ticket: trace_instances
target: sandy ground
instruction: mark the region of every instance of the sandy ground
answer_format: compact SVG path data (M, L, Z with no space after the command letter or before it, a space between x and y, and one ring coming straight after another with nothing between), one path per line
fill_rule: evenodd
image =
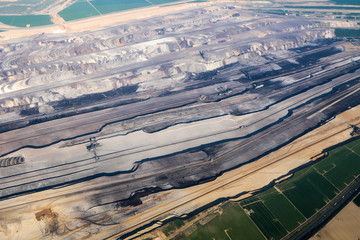
M358 207L352 202L351 202L343 209L327 224L318 232L314 236L309 239L312 240L340 240L338 239L347 240L355 240L360 239L360 207Z
M171 190L151 195L143 199L142 210L135 215L127 216L121 223L99 229L88 239L101 239L124 229L122 233L132 230L155 219L163 219L172 215L182 215L213 201L220 197L232 197L238 193L256 190L263 187L274 179L287 175L289 171L308 162L314 156L320 153L322 149L326 148L350 138L348 123L360 123L360 107L355 107L339 115L328 123L296 140L292 143L256 161L224 174L214 181L184 189ZM45 209L50 208L58 214L58 218L67 226L71 225L77 210L88 207L86 200L95 191L101 192L101 190L91 190L92 187L89 182L84 182L59 189L49 190L3 201L0 208L1 224L0 239L39 239L43 237L44 227L35 218L34 214ZM84 225L71 230L72 234L79 234L90 226ZM71 194L83 190L83 194ZM97 183L98 188L102 185Z
M22 174L21 178L11 177L11 181L4 182L1 187L12 187L18 185L23 187L24 183L24 176L26 176L26 182L35 181L39 181L39 173L42 172L41 178L59 176L66 174L72 175L74 179L100 172L104 172L127 171L132 169L135 162L148 158L153 158L167 155L176 152L180 152L189 148L189 146L195 147L217 141L245 136L275 122L287 114L289 108L294 108L311 98L329 91L336 85L342 82L342 78L338 78L330 82L290 98L283 102L271 106L268 110L239 116L232 116L228 115L195 122L175 125L161 131L149 134L142 131L138 131L123 135L116 133L113 135L106 135L98 139L101 146L97 148L97 155L101 157L101 164L99 167L92 159L93 153L86 150L87 142L72 146L68 146L62 142L45 148L37 149L25 148L15 152L7 156L24 156L26 160L26 170L32 173ZM65 164L73 166L65 170L55 172L48 172L47 168L51 166L59 166ZM21 174L24 170L21 168L13 168L4 173L0 174L1 177L11 176L14 174ZM89 163L86 166L89 170L84 170L84 162ZM240 130L239 126L248 126ZM331 106L327 105L322 111ZM53 156L58 156L55 160ZM49 159L54 159L50 162L49 163Z
M312 157L317 155L324 149L346 140L350 138L350 129L347 128L348 123L359 123L360 119L360 108L359 106L337 116L337 117L328 123L296 140L292 143L254 162L234 170L226 173L214 181L201 185L196 186L183 190L184 197L204 191L209 191L192 203L194 209L206 204L215 200L220 196L225 197L229 197L234 196L234 193L242 193L256 190L271 182L274 179L278 178L282 179L287 177L289 171L310 161ZM251 194L244 194L234 199L237 201L245 198L251 196ZM333 238L336 239L358 239L356 238ZM166 239L162 235L158 235L159 239ZM180 216L180 209L177 214ZM360 219L359 215L356 220ZM331 239L324 237L323 239Z
M1 202L0 209L0 239L86 239L102 239L120 231L124 233L151 222L155 219L164 219L173 215L183 215L215 200L221 197L229 197L242 198L235 194L257 190L275 179L287 176L289 171L307 162L314 156L319 154L321 150L350 138L348 123L358 124L360 120L360 107L356 107L338 116L330 122L298 139L292 143L280 149L257 161L226 173L214 181L184 189L171 190L153 194L142 199L143 204L134 210L138 214L126 215L120 212L106 213L102 207L95 208L94 212L107 214L111 217L121 219L119 224L107 226L95 226L88 222L80 221L81 213L92 206L88 200L92 198L94 194L104 194L103 186L108 186L104 178L80 183L71 186L30 194ZM171 11L181 11L199 4L184 4L170 7L155 7L140 9L68 23L62 25L28 30L27 29L13 30L0 34L5 39L27 36L44 32L50 33L63 32L76 32L105 27L113 24L165 14ZM190 124L184 133L180 126L171 127L163 132L155 133L164 145L174 133L181 139L171 139L178 142L183 138L180 134L210 127L215 135L226 134L219 131L224 123L229 130L236 128L244 119L233 117L222 117L220 122L206 121L199 123ZM130 145L149 146L149 152L152 151L153 142L146 142L145 133L139 131L128 135L125 141L122 136L118 137L119 142L125 142ZM49 223L57 220L65 232L64 235L45 234L49 231ZM85 146L79 146L76 153L93 160L91 154L85 151ZM36 154L46 155L50 152L44 151ZM200 139L208 136L197 135ZM110 150L102 149L103 154ZM52 159L50 155L43 159ZM123 184L123 182L114 182L114 184ZM67 156L74 159L74 154ZM139 159L145 157L138 155ZM131 162L135 159L127 159ZM42 187L40 182L38 187Z
M183 196L181 201L196 197L196 201L189 202L188 204L180 206L173 212L179 216L190 209L196 209L206 204L215 200L220 196L225 197L231 197L238 193L256 190L271 182L272 180L288 174L289 171L306 163L314 156L320 153L323 149L334 145L350 138L350 130L347 123L359 123L360 119L360 107L356 107L339 115L330 122L298 139L292 143L254 162L234 170L226 173L214 181L204 184L181 190L172 190L173 194L180 194ZM243 199L240 196L237 200ZM247 197L244 194L243 198Z

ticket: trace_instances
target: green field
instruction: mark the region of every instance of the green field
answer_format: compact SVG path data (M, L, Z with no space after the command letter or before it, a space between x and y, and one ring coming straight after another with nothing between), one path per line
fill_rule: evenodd
M265 239L258 229L245 213L243 209L237 204L232 204L232 206L224 210L222 214L216 217L205 225L201 226L194 232L185 238L191 240L210 239L218 239L216 240L228 239L225 230L232 240L239 240L243 239L250 240L258 240Z
M81 0L82 1L78 1L66 8L59 12L59 16L63 18L65 21L69 21L77 19L85 18L94 16L99 15L100 15L87 1Z
M254 222L266 237L268 239L279 239L284 236L285 236L287 232L283 226L281 224L266 207L262 202L254 202L254 203L246 205L247 206L243 207Z
M287 200L285 196L280 193L273 188L272 188L258 195L260 199L262 199L265 205L270 211L280 222L286 229L289 232L297 227L301 223L305 221L305 219L301 213Z
M254 196L250 197L240 202L241 207L242 206L246 206L244 205L250 204L254 202L260 201L260 198L257 196Z
M316 171L313 167L309 167L300 171L296 173L293 178L278 185L278 187L283 193L295 206L304 216L308 218L312 216L316 211L322 207L336 195L337 189L328 181L324 177L318 173Z
M330 151L327 157L314 164L295 173L292 178L284 181L267 190L256 195L240 201L238 205L230 202L224 203L231 206L225 209L223 213L204 225L199 224L195 222L191 222L195 226L189 236L182 233L173 239L229 239L225 233L225 229L232 240L239 239L264 239L264 235L267 239L279 239L287 234L313 215L327 203L332 199L348 184L354 180L356 176L360 175L360 138ZM162 231L166 234L180 227L182 223L175 223L167 225ZM360 194L352 201L360 207Z
M346 146L351 150L357 153L358 154L360 154L360 141L355 141L348 143Z
M360 30L356 29L347 29L337 28L336 30L335 28L335 33L336 37L348 37L359 38L360 36Z
M359 156L355 154L348 149L344 145L330 152L329 156L327 157L326 161L322 161L316 164L314 167L335 185L337 188L342 189L354 179L354 175L358 175L360 172L360 165Z
M175 220L171 222L167 225L167 227L162 230L165 235L168 236L175 230L181 227L185 224L184 221L180 220Z
M78 0L58 13L65 21L69 21L91 17L96 16L101 14L105 14L138 8L152 6L152 4L156 5L167 4L175 4L181 0L154 0L149 2L145 0L88 0L90 1L82 0ZM57 0L46 0L42 1L36 0L18 0L15 2L0 2L0 21L6 24L25 28L28 23L32 27L52 24L49 15L32 15L34 12L42 10L50 5L55 3ZM204 0L194 1L192 2L203 2ZM2 16L1 14L7 14ZM15 14L13 15L7 15L9 14Z
M20 27L26 27L28 23L29 24L31 28L32 27L47 25L53 24L52 23L49 15L9 15L7 16L0 16L0 22L1 22L8 25Z
M31 15L48 7L56 2L56 0L41 0L43 1L35 0L17 0L12 2L6 1L0 2L0 16L1 14L12 15Z
M64 20L68 21L90 17L102 14L106 14L116 12L138 8L152 6L148 1L142 0L90 0L89 2L85 0L80 0L59 12L59 14ZM150 2L157 5L177 2L180 0L154 0Z
M94 7L103 14L127 10L137 8L149 6L151 6L152 5L148 2L144 0L94 0L90 2L94 5Z

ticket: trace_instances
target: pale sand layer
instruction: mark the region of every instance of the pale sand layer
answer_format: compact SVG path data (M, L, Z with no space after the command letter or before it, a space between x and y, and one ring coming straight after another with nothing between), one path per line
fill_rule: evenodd
M352 202L351 202L342 210L323 228L310 239L311 240L355 240L360 239L360 207L358 207Z
M127 171L133 168L133 163L148 158L153 158L183 151L189 148L189 146L196 147L214 142L248 135L255 131L275 122L286 115L290 107L293 108L308 100L310 94L314 97L313 92L306 92L291 98L287 99L286 103L281 103L273 105L266 112L260 112L238 116L233 116L227 115L195 122L175 125L164 130L149 134L142 131L138 131L124 135L119 135L117 132L113 137L98 138L101 145L97 150L97 154L105 159L108 154L111 154L111 163L104 162L101 169L106 172L121 171ZM86 150L87 142L69 147L63 147L64 143L59 143L45 148L37 149L25 148L15 152L7 156L24 156L27 162L27 171L37 170L41 165L42 167L56 165L62 163L70 163L75 160L92 158L92 154ZM316 87L318 94L323 94L331 89L325 84L320 87ZM13 172L8 171L6 175L17 174L22 169L13 169ZM1 187L7 187L16 183L12 181ZM48 163L49 159L53 159L53 156L57 156L57 159L52 161L52 163ZM115 149L122 154L114 154L114 149ZM241 130L239 126L248 126ZM334 80L331 84L337 82Z
M292 143L254 162L234 170L226 173L214 181L182 190L183 199L190 195L197 195L208 192L206 195L199 198L186 206L186 208L194 210L221 197L231 197L235 194L260 189L273 180L282 176L287 177L287 173L293 169L309 162L312 157L317 155L324 149L346 140L350 138L351 129L348 128L348 123L359 124L360 120L360 107L358 106L339 115L334 119L328 123L296 140ZM251 196L251 194L244 194L232 200L238 201L245 198ZM180 216L182 211L186 211L184 206L175 210ZM167 239L160 236L158 237L161 239ZM217 188L214 192L210 190ZM337 239L347 239L345 238L334 238ZM172 190L175 192L180 190ZM152 233L157 234L157 231Z
M159 214L160 218L168 217L172 214L183 215L221 197L231 197L241 192L252 191L263 187L273 180L285 175L291 170L308 162L310 158L320 153L323 149L334 145L350 138L350 132L349 123L360 123L360 107L356 107L341 114L328 123L307 134L288 145L254 162L224 174L214 181L185 189L171 190L152 195L143 199L143 206L156 200L156 207L141 212L122 221L120 225L110 226L93 235L91 239L103 239L109 232L113 233L121 228L135 229L140 222L149 222L153 220L155 215ZM41 227L35 219L34 214L42 209L50 207L59 214L59 218L65 221L70 221L74 212L73 206L87 207L86 199L95 191L87 191L82 194L74 194L69 197L63 197L64 193L75 193L81 190L90 189L89 182L84 182L72 186L31 194L2 202L0 209L0 214L5 221L7 230L7 234L0 232L0 239L41 239ZM98 187L104 183L97 183ZM83 230L79 229L74 232Z

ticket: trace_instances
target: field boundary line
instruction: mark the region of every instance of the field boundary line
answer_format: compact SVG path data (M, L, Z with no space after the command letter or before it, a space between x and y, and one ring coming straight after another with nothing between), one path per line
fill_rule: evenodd
M359 154L351 149L345 145L344 145L346 148L356 155L360 157L360 154Z
M227 236L229 239L229 240L233 240L232 239L228 233L229 230L233 230L231 228L229 229L225 229L224 231Z
M103 15L92 3L91 4L89 0L85 0L100 14L102 17Z
M350 129L350 127L346 127L341 130L334 133L329 136L324 137L306 146L301 148L290 154L286 154L286 155L262 166L256 169L238 177L237 178L223 184L219 187L215 187L215 189L213 189L202 194L177 206L171 208L161 213L157 214L154 216L142 221L139 223L133 226L123 230L108 237L105 239L115 238L115 237L130 231L133 229L137 228L138 225L143 224L149 221L165 214L186 204L195 200L196 199L200 198L208 193L230 184L237 181L258 171L266 167L276 163L283 160L283 159L303 150L309 147L319 143L331 137L348 130ZM97 184L97 186L103 186L107 184L105 184ZM23 205L24 203L20 204L16 204L16 206ZM85 187L85 189L88 188L93 188L93 186L91 187ZM167 205L172 203L172 202L165 204ZM108 228L114 228L114 226L112 226ZM196 193L197 192L190 194L192 195ZM52 198L53 197L48 197L48 199ZM25 203L29 205L29 202ZM199 164L194 164L197 165ZM122 182L124 181L119 181ZM67 194L69 193L64 193Z
M331 182L324 174L320 173L320 172L314 165L312 166L315 171L316 172L320 175L322 176L333 186L340 192L342 191L338 188L338 187L334 185L335 184ZM335 166L336 168L336 165Z
M157 6L155 4L148 0L145 0L145 1L154 6Z
M259 231L264 238L264 239L268 240L268 239L264 234L259 228L255 222L254 222L250 216L250 215L247 214L245 210L240 204L238 201L238 203L239 207L243 210L245 214L255 226Z
M291 202L289 198L288 200L288 197L282 192L284 191L282 191L276 187L275 189L282 195L283 195L286 200L302 215L300 216L303 216L305 220L304 223L307 219L303 214L292 202L292 200ZM300 223L299 225L301 225Z
M261 201L264 206L273 216L279 224L283 227L287 234L286 233L285 237L289 232L286 228L281 222L275 215L266 205L264 200L262 198L262 201Z
M262 202L262 201L260 198L259 200L249 203L242 205L240 206L245 207L251 205L258 202ZM240 204L240 203L239 202L239 204Z
M358 179L360 175L357 175L348 185L332 199L331 199L329 203L327 203L322 207L319 209L311 216L305 221L297 227L286 236L281 239L281 240L286 239L288 239L289 235L292 233L296 232L297 229L300 229L310 222L316 220L316 218L319 218L319 213L320 213L326 208L330 206L336 198L338 198L342 195L346 194L346 193L348 189L347 189L350 185L355 184L353 183L360 180ZM296 234L295 236L292 237L296 237Z
M291 189L296 188L296 186L291 187L287 187L287 185L291 182L290 181L286 181L286 180L278 184L275 185L279 185L283 184L284 188L284 190L281 190L281 189L277 187L277 189L279 189L281 193L284 191ZM301 173L301 177L308 173L310 170L310 168L303 168L304 172L302 173ZM295 173L299 174L300 171L296 171L293 176L289 179L287 180L294 179L295 177ZM325 139L322 139L317 142L320 142L324 140ZM311 145L308 146L304 148L304 149L311 146ZM299 177L300 177L300 176L296 176ZM298 149L297 151L299 151ZM292 155L291 153L290 155Z

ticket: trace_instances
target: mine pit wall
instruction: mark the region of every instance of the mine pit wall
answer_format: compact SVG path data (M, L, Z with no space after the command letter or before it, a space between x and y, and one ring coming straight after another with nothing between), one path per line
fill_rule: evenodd
M143 179L140 183L136 181L124 186L120 186L121 190L121 194L117 194L115 199L111 199L115 196L109 196L101 200L101 204L106 204L128 198L132 194L138 190L138 186L146 188L166 189L173 188L182 188L198 184L202 182L210 180L226 171L236 168L241 165L259 158L280 147L285 145L309 131L321 125L336 114L345 110L358 104L359 92L350 96L344 101L339 102L316 115L317 106L328 99L347 90L359 83L359 79L352 82L347 82L346 85L338 87L332 92L331 96L328 94L317 99L289 112L286 117L250 135L235 141L225 141L221 143L214 143L207 146L191 149L181 154L175 153L170 156L164 158L148 159L139 162L133 170L125 172L102 172L101 168L97 170L101 174L94 174L90 177L81 177L81 174L73 177L71 181L65 182L62 177L41 182L43 187L39 188L32 184L25 186L14 186L10 188L2 190L3 198L28 192L44 190L56 186L60 186L63 184L72 184L86 180L103 176L115 176L119 174L126 176L139 177L146 174L146 171L153 171L158 168L160 170L165 166L184 166L181 172L171 172L158 176ZM245 147L232 158L221 158L216 161L208 161L217 158L237 145L246 143L277 126L279 124L287 124L286 128L291 130L277 134L269 134L263 137L260 143L255 141ZM309 118L292 121L303 111L308 112ZM194 163L202 163L201 166L193 166ZM237 156L242 156L242 160L237 159ZM191 162L186 163L183 159L187 159Z
M160 177L160 181L158 187L164 188L173 187L179 188L199 183L198 181L205 181L213 176L216 176L222 172L235 167L230 162L226 162L224 166L218 166L219 162L209 164L211 169L219 169L217 171L205 169L202 167L197 173L190 176L183 176L176 179L182 179L180 183L167 178L167 176ZM43 187L39 189L36 189L36 185L31 184L27 186L17 187L12 187L8 189L3 189L4 197L12 196L26 192L31 192L45 189L63 184L64 180L61 178L57 177L57 179L52 179L47 182L43 182ZM140 161L135 169L130 171L112 172L112 173L107 170L100 168L90 177L85 177L86 173L74 176L70 179L66 178L67 185L82 181L103 176L113 176L117 174L123 174L140 171L141 167L142 165ZM200 150L197 148L191 149L199 152L206 153L208 157L205 158L201 161L207 161L211 158L215 157L221 153L227 151L227 147L225 143L222 143L215 146L218 152L211 150L214 146L210 146ZM318 124L325 121L332 116L334 116L334 112L330 112L327 114L314 117L309 121L309 129L314 128ZM292 116L294 112L290 111L288 115L284 118L279 120L263 129L257 131L245 137L248 138L260 133L277 124L281 123ZM354 62L352 68L345 68L342 73L340 70L332 77L336 77L348 72L352 72L358 68ZM257 149L261 152L265 152L264 155L277 145L275 144L268 147L259 145L257 148L261 147L265 149ZM287 140L297 137L296 134L301 135L306 129L306 125L303 129L299 128L300 133L297 130L295 136L282 136ZM249 153L244 153L244 159L241 164L257 157L253 155L246 155ZM358 79L351 82L346 82L347 86L341 90L344 91L352 85L357 83ZM357 103L357 98L355 98L350 101L345 102L355 106ZM350 106L345 105L337 110L338 112L345 111L343 110ZM130 196L131 192L137 192L136 188L132 188L127 195L123 197ZM189 159L199 159L190 152ZM150 162L156 159L147 159L141 162ZM324 84L324 82L318 82L320 83L312 82L316 85L320 84ZM326 78L325 82L333 80L331 78ZM287 96L282 96L283 98L277 100L285 100ZM326 99L327 94L320 99ZM333 90L338 92L338 87ZM315 103L309 102L308 105L314 104ZM200 172L203 170L208 173L204 173ZM160 183L165 179L167 180L163 183ZM309 89L309 87L305 87L305 89ZM312 107L308 107L308 109L312 109ZM273 142L273 138L269 143ZM326 111L330 111L327 108ZM154 187L152 185L148 187ZM263 89L258 90L262 91Z
M53 212L60 213L59 220L63 220L62 224L68 224L68 226L71 226L71 229L78 227L79 229L83 229L83 224L88 224L87 219L91 221L94 226L87 229L86 234L90 233L97 238L102 238L99 236L110 236L105 233L97 231L102 228L102 226L106 225L104 229L110 229L111 235L117 233L126 229L126 220L125 219L135 217L135 219L137 214L141 215L144 209L136 209L132 208L132 210L125 213L119 204L116 211L121 211L121 215L120 220L115 216L113 214L111 220L104 218L106 215L97 215L97 217L88 212L89 216L84 213L84 215L78 215L70 222L66 222L66 219L70 219L65 215L68 213L59 212L60 209L63 209L63 206L57 205L61 202L57 202L57 204L49 204L51 205L45 203L45 208L49 208L50 205L53 209ZM115 203L107 206L101 206L108 210L106 211L112 212L113 207L115 207ZM60 226L56 234L61 234L61 236L65 236L61 233L67 234L65 228L65 232ZM31 219L23 218L30 221L34 221L34 213L31 213ZM148 196L152 199L160 196L155 194ZM143 203L145 210L147 210L145 206L149 207L150 202ZM156 223L155 219L150 225L146 225L145 227L149 227ZM148 200L150 198L142 197L141 200L144 201ZM68 206L66 206L66 210L69 210ZM82 208L78 208L76 210L78 211ZM1 211L5 214L7 212ZM193 207L189 209L195 209ZM132 232L133 235L136 232ZM37 209L41 206L40 204ZM74 231L77 232L76 228ZM346 134L348 135L348 131ZM11 220L9 217L9 221ZM13 222L10 223L13 224ZM170 215L173 216L175 215ZM138 230L140 229L135 229Z
M301 81L299 86L295 88L291 87L288 91L283 90L281 94L272 95L270 99L260 98L261 103L257 108L252 102L251 106L242 101L242 104L234 108L233 105L227 106L223 105L221 109L205 114L196 114L196 117L191 120L185 117L179 112L173 121L162 122L157 125L155 123L150 126L141 129L147 132L155 132L178 123L184 123L218 116L226 114L230 114L238 116L244 114L265 110L271 106L290 97L308 90L315 86L324 84L344 74L352 72L358 69L357 62L351 62L341 65L333 69L327 70L328 76L315 79L313 78ZM241 83L233 82L224 85L231 88L233 92L224 94L212 96L208 95L204 102L214 102L214 104L219 101L235 99L238 94L250 93L252 93L264 96L270 91L276 90L283 87L283 82L270 79L270 82L266 82L266 79L257 84L265 84L267 88L256 88L252 89L247 87L243 88ZM226 79L226 67L224 70L220 70L220 73L211 73L212 82L222 82L225 77ZM133 129L132 130L133 124L129 125L131 121L124 121L121 123L124 135L130 131L138 130L141 128ZM34 124L54 119L55 117L50 115L40 118L30 119L30 124ZM49 143L41 141L31 142L23 142L24 146L33 146L40 147L49 145ZM309 58L306 54L301 61L309 60L307 64L311 65L320 59L314 59L311 54ZM332 55L339 51L335 49L333 52L331 49L326 51L326 55L320 54L321 57ZM67 110L68 111L60 116L65 117L73 115L71 111ZM18 148L8 148L8 151L12 152ZM229 67L230 71L234 67L236 70L237 65L233 65ZM199 106L199 111L203 112L209 110L203 109ZM202 80L207 74L199 74ZM168 113L164 112L153 116L159 116L157 117ZM71 100L65 101L63 102L73 104ZM62 140L61 138L57 138L52 141L58 141ZM237 91L234 87L239 85L240 86ZM84 110L86 111L91 111L92 107ZM185 110L186 114L188 114L192 111ZM105 107L110 107L114 105L105 105ZM93 109L99 109L96 105ZM133 120L139 121L139 117ZM99 129L103 132L103 126ZM196 81L200 80L195 76ZM74 113L81 113L79 110ZM182 92L178 90L177 94ZM144 115L142 119L147 118ZM71 138L75 137L77 135L73 135ZM283 73L281 69L279 73ZM97 127L94 131L98 131ZM138 123L142 126L141 122ZM241 78L239 81L243 81ZM292 71L293 69L288 69Z
M149 226L151 230L151 227L155 227L158 225L154 224L158 221L154 219L152 222L144 226L133 231L126 232L126 234L120 236L125 237L132 236L133 234L138 233L139 230L144 230L144 233ZM149 207L149 203L144 203L144 205L137 205L137 206L136 210L132 210L129 214L134 214L135 211L137 214L141 214L144 211ZM204 206L198 210L204 209L220 202L228 198L221 198ZM154 194L146 197L142 197L140 200L146 201L147 199L156 197L159 195ZM113 206L112 202L108 205L101 205L98 207L104 207L107 209L111 209ZM181 212L183 211L179 209L175 212L179 213L178 217L179 216L185 212ZM243 194L247 192L245 192L237 194L235 197L241 196L239 195ZM124 229L121 226L120 229L117 230L119 231ZM195 214L199 211L194 211L196 212L192 212L192 214ZM188 213L189 209L187 210L186 209L186 214ZM200 184L204 182L198 182ZM171 216L175 216L173 215L169 215L169 217ZM122 208L117 208L119 209L117 210L122 209ZM127 208L125 207L124 207L125 210ZM194 209L195 208L190 208L190 209ZM122 201L123 203L126 201Z
M292 132L293 136L287 135L289 134L270 135L266 142L267 142L266 146L250 145L244 151L241 155L243 159L251 159L250 162L260 158L275 150L280 148L286 145L293 140L299 137L321 125L334 113L346 110L350 107L356 106L358 103L357 99L360 97L360 94L356 94L348 99L353 105L349 105L341 103L337 106L336 105L325 111L328 113L304 122L297 122L289 128L296 130ZM224 172L239 167L238 162L230 161L224 162L220 160L202 167L191 167L191 169L185 169L180 172L182 173L170 173L157 178L158 186L166 185L169 184L175 188L180 188L187 187L198 184L212 178L214 175L218 176ZM216 152L221 152L226 147L226 143L222 143L210 147L206 147L198 150L206 152L211 151L213 158L216 158ZM166 157L168 158L156 159L156 164L163 165L168 165L177 160L173 157ZM152 162L142 164L137 170L137 174L141 175L141 168L147 164L152 164ZM167 180L162 185L160 180ZM250 161L246 161L240 164L241 165ZM258 151L250 150L252 149L256 149ZM206 157L205 161L209 161ZM257 154L262 151L262 154ZM309 106L311 109L313 106Z
M156 90L160 94L165 91L170 92L180 87L185 84L189 85L188 75L184 75L177 85L170 87L167 85L152 87L147 90L143 87L150 78L154 78L153 73L145 77L137 77L139 73L134 73L133 77L129 76L125 79L119 76L104 80L90 82L61 87L47 92L40 92L35 95L31 94L23 97L8 98L0 101L0 104L3 108L3 114L8 114L14 112L19 114L18 120L11 123L12 127L8 124L0 126L2 131L6 131L17 128L26 126L26 125L58 118L64 116L69 116L75 114L83 113L82 108L87 108L86 112L92 111L88 107L100 101L108 102L117 100L121 103L115 104L108 104L102 107L97 107L96 110L128 103L130 101L121 101L122 98L133 93L135 100L138 94L144 94ZM254 46L246 46L225 52L218 53L214 58L204 63L200 62L196 64L186 64L181 66L171 65L172 68L180 69L181 73L190 72L198 73L204 71L211 71L217 68L221 68L226 67L227 61L221 57L236 53L228 58L240 63L246 61L277 51L281 51L304 46L307 41L320 40L326 32L319 32L319 36L315 35L298 37L294 39L288 39L278 42L277 40L269 43L261 43ZM76 110L71 114L62 113L65 109L76 105ZM259 71L252 73L254 79L263 74ZM162 81L166 81L165 78L176 77L172 75L166 75ZM99 90L102 89L102 92L92 93L93 89ZM143 82L136 81L136 77L138 79L144 78ZM161 71L162 66L159 66L157 71ZM196 63L197 60L188 60ZM270 69L264 69L265 73Z
M97 36L83 36L71 39L46 41L41 39L37 41L38 48L32 49L29 54L27 48L34 45L32 41L4 45L0 75L4 81L0 88L5 94L40 85L57 78L57 81L94 76L96 80L77 83L57 87L50 90L18 96L10 97L0 100L0 105L3 109L2 115L14 112L19 113L18 122L13 123L14 127L25 126L24 113L54 114L60 111L55 107L66 100L80 101L87 96L115 91L124 87L138 86L136 93L146 93L153 90L162 91L171 91L185 84L187 79L186 71L196 73L213 70L235 62L248 62L266 54L304 46L319 39L334 37L333 31L325 29L316 29L316 24L306 21L302 23L292 22L285 24L276 20L268 19L264 22L238 23L238 30L232 26L228 28L214 23L218 31L205 38L189 36L181 37L167 37L177 31L185 31L185 35L189 26L196 23L186 21L181 25L173 25L160 32L158 30L159 23L149 29L144 28L140 23L131 27L125 26L104 30L108 39ZM146 59L177 52L187 52L188 50L197 53L193 56L186 55L186 59L171 61L164 69L164 65L155 65L144 71L136 69L109 77L101 78L98 73L106 73L120 65L138 63ZM265 36L266 40L260 39L251 43L237 43L238 38L243 41L243 34L267 26L272 26L269 36ZM121 38L121 44L131 44L145 37L139 31L147 31L148 36L160 36L159 40L151 41L144 45L137 44L121 46L117 46L112 39ZM178 78L175 84L168 85L159 83L170 77ZM215 45L232 43L230 49L214 50ZM40 54L43 48L48 48L50 52L45 57ZM196 52L199 47L206 48L202 57ZM197 23L202 27L207 26L208 21L202 20ZM158 83L149 85L149 79L158 79ZM78 108L87 106L94 102L80 104ZM10 51L19 53L15 60ZM275 33L282 36L276 39L271 39ZM69 50L62 50L65 43ZM58 59L65 57L70 60L64 61ZM101 54L95 53L100 50ZM123 35L128 37L118 37ZM47 64L50 60L52 64Z
M347 63L342 62L331 71L321 58L344 53L344 48L329 47L321 52L300 57L304 48L321 48L336 42L332 31L306 21L282 23L282 19L272 18L246 22L231 17L232 25L223 24L224 12L214 15L209 19L205 14L207 10L195 10L202 13L201 18L196 20L187 19L188 15L178 15L176 19L182 19L182 24L176 24L169 20L157 23L159 19L143 21L131 26L118 26L64 40L55 36L51 41L41 37L27 41L7 44L2 50L4 54L0 54L2 85L0 131L12 133L12 129L43 123L57 118L66 121L66 117L79 115L107 109L113 110L115 106L133 107L145 103L156 106L162 101L168 101L177 94L184 95L194 90L200 92L209 87L217 88L207 96L200 95L183 109L180 105L156 114L150 111L112 124L98 126L93 134L100 129L99 137L114 134L127 134L140 130L155 133L179 123L192 122L230 114L240 116L244 114L266 111L275 104L315 88L320 87L346 74L358 74L359 62ZM98 210L121 211L120 215L113 216L114 224L131 218L137 211L141 213L155 207L155 202L144 203L166 190L183 189L212 181L225 173L258 159L290 143L350 108L360 104L359 79L354 77L314 97L296 107L283 109L286 114L244 136L230 138L135 162L130 168L121 170L120 163L108 162L94 158L90 150L87 159L78 160L87 168L76 172L70 163L64 162L53 168L53 176L45 179L41 174L36 174L33 182L22 182L29 165L28 159L13 158L17 149L40 148L53 147L54 143L66 140L60 136L56 140L24 144L20 140L10 156L3 156L0 160L8 174L17 173L16 185L9 177L1 189L0 200L7 201L14 197L29 194L39 194L43 191L54 194L57 190L82 184L89 186L108 183L91 191L82 203L90 210L76 209L79 214L73 224L81 229L81 224L90 224L89 233L97 233L102 223L101 217L108 219L105 213L97 215ZM275 76L290 73L285 69L290 66L295 70L308 67L309 78L295 77L290 82ZM88 141L88 131L85 135L77 138L75 132L60 148L74 147ZM284 54L284 58L293 57L292 61L268 64ZM221 108L213 111L206 104L224 104ZM247 102L242 101L243 94L257 100ZM194 24L198 25L199 34L190 32ZM280 89L284 91L266 98L266 95ZM165 22L172 25L166 28L157 28ZM241 102L238 106L231 105L231 100ZM162 113L163 118L157 122L153 120ZM311 64L320 64L317 69L310 68ZM194 118L186 118L187 113L195 114ZM226 89L224 84L231 84L232 89ZM239 15L253 17L251 13L245 13ZM17 172L20 167L26 169L21 173ZM37 46L29 50L35 40ZM19 119L12 123L6 119ZM193 113L205 111L203 115ZM68 46L65 51L61 51L64 46ZM149 122L154 123L143 128ZM316 76L310 75L322 72Z

